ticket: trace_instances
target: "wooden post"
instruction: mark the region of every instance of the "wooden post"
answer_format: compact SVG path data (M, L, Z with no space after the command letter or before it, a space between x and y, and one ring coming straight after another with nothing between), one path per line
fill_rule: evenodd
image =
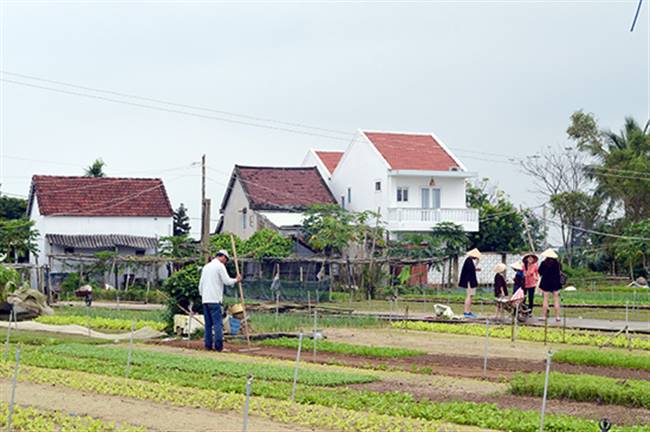
M251 343L250 340L250 336L248 328L248 319L246 311L244 297L243 288L241 280L238 283L241 304L242 306L244 318L244 331L249 347ZM236 271L237 276L240 276L239 264L238 261L235 241L232 233L230 237L231 241L231 246L233 251L233 255Z
M48 288L47 297L47 301L48 305L52 305L52 279L51 275L52 269L53 260L52 260L51 256L48 256L48 282L47 284Z

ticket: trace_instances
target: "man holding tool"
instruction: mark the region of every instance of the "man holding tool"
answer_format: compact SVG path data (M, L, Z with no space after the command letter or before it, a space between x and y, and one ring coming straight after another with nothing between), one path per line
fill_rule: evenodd
M222 314L223 294L224 286L231 286L241 281L241 276L239 273L235 278L231 278L228 274L225 264L229 261L229 256L227 250L220 250L212 260L203 267L201 274L199 285L199 291L202 298L203 309L205 325L205 334L204 339L205 345L205 349L210 350L216 349L220 353L223 349L223 329Z

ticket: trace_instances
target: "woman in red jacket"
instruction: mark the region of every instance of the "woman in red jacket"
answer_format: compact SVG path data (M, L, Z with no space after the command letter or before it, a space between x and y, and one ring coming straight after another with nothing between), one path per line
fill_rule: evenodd
M524 290L528 300L528 305L531 315L533 310L534 302L535 290L539 281L538 258L535 254L531 253L523 256L524 285Z

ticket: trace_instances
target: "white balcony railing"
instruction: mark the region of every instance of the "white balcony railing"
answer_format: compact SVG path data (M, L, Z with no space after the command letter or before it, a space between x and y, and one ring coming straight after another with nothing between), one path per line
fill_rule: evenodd
M395 228L409 229L424 228L431 228L435 225L444 222L449 222L461 225L473 231L478 229L478 209L464 209L460 208L450 209L446 208L436 209L394 207L388 209L388 223Z

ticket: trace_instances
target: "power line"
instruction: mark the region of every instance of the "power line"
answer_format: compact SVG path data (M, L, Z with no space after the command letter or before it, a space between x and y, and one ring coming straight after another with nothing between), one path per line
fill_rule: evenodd
M23 74L0 70L1 73L22 78L70 87L85 90L101 93L109 94L122 97L184 108L215 113L252 120L278 124L293 127L315 130L349 136L349 132L315 126L294 122L289 122L266 118L243 114L201 106L180 103L167 100L142 96L116 91L87 86L80 85L62 81L47 79L30 75Z
M584 228L564 223L564 224L551 219L541 219L553 224L557 226L561 226L568 227L575 230L605 237L616 238L620 239L631 240L650 241L650 238L643 237L629 236L615 234L598 231Z

